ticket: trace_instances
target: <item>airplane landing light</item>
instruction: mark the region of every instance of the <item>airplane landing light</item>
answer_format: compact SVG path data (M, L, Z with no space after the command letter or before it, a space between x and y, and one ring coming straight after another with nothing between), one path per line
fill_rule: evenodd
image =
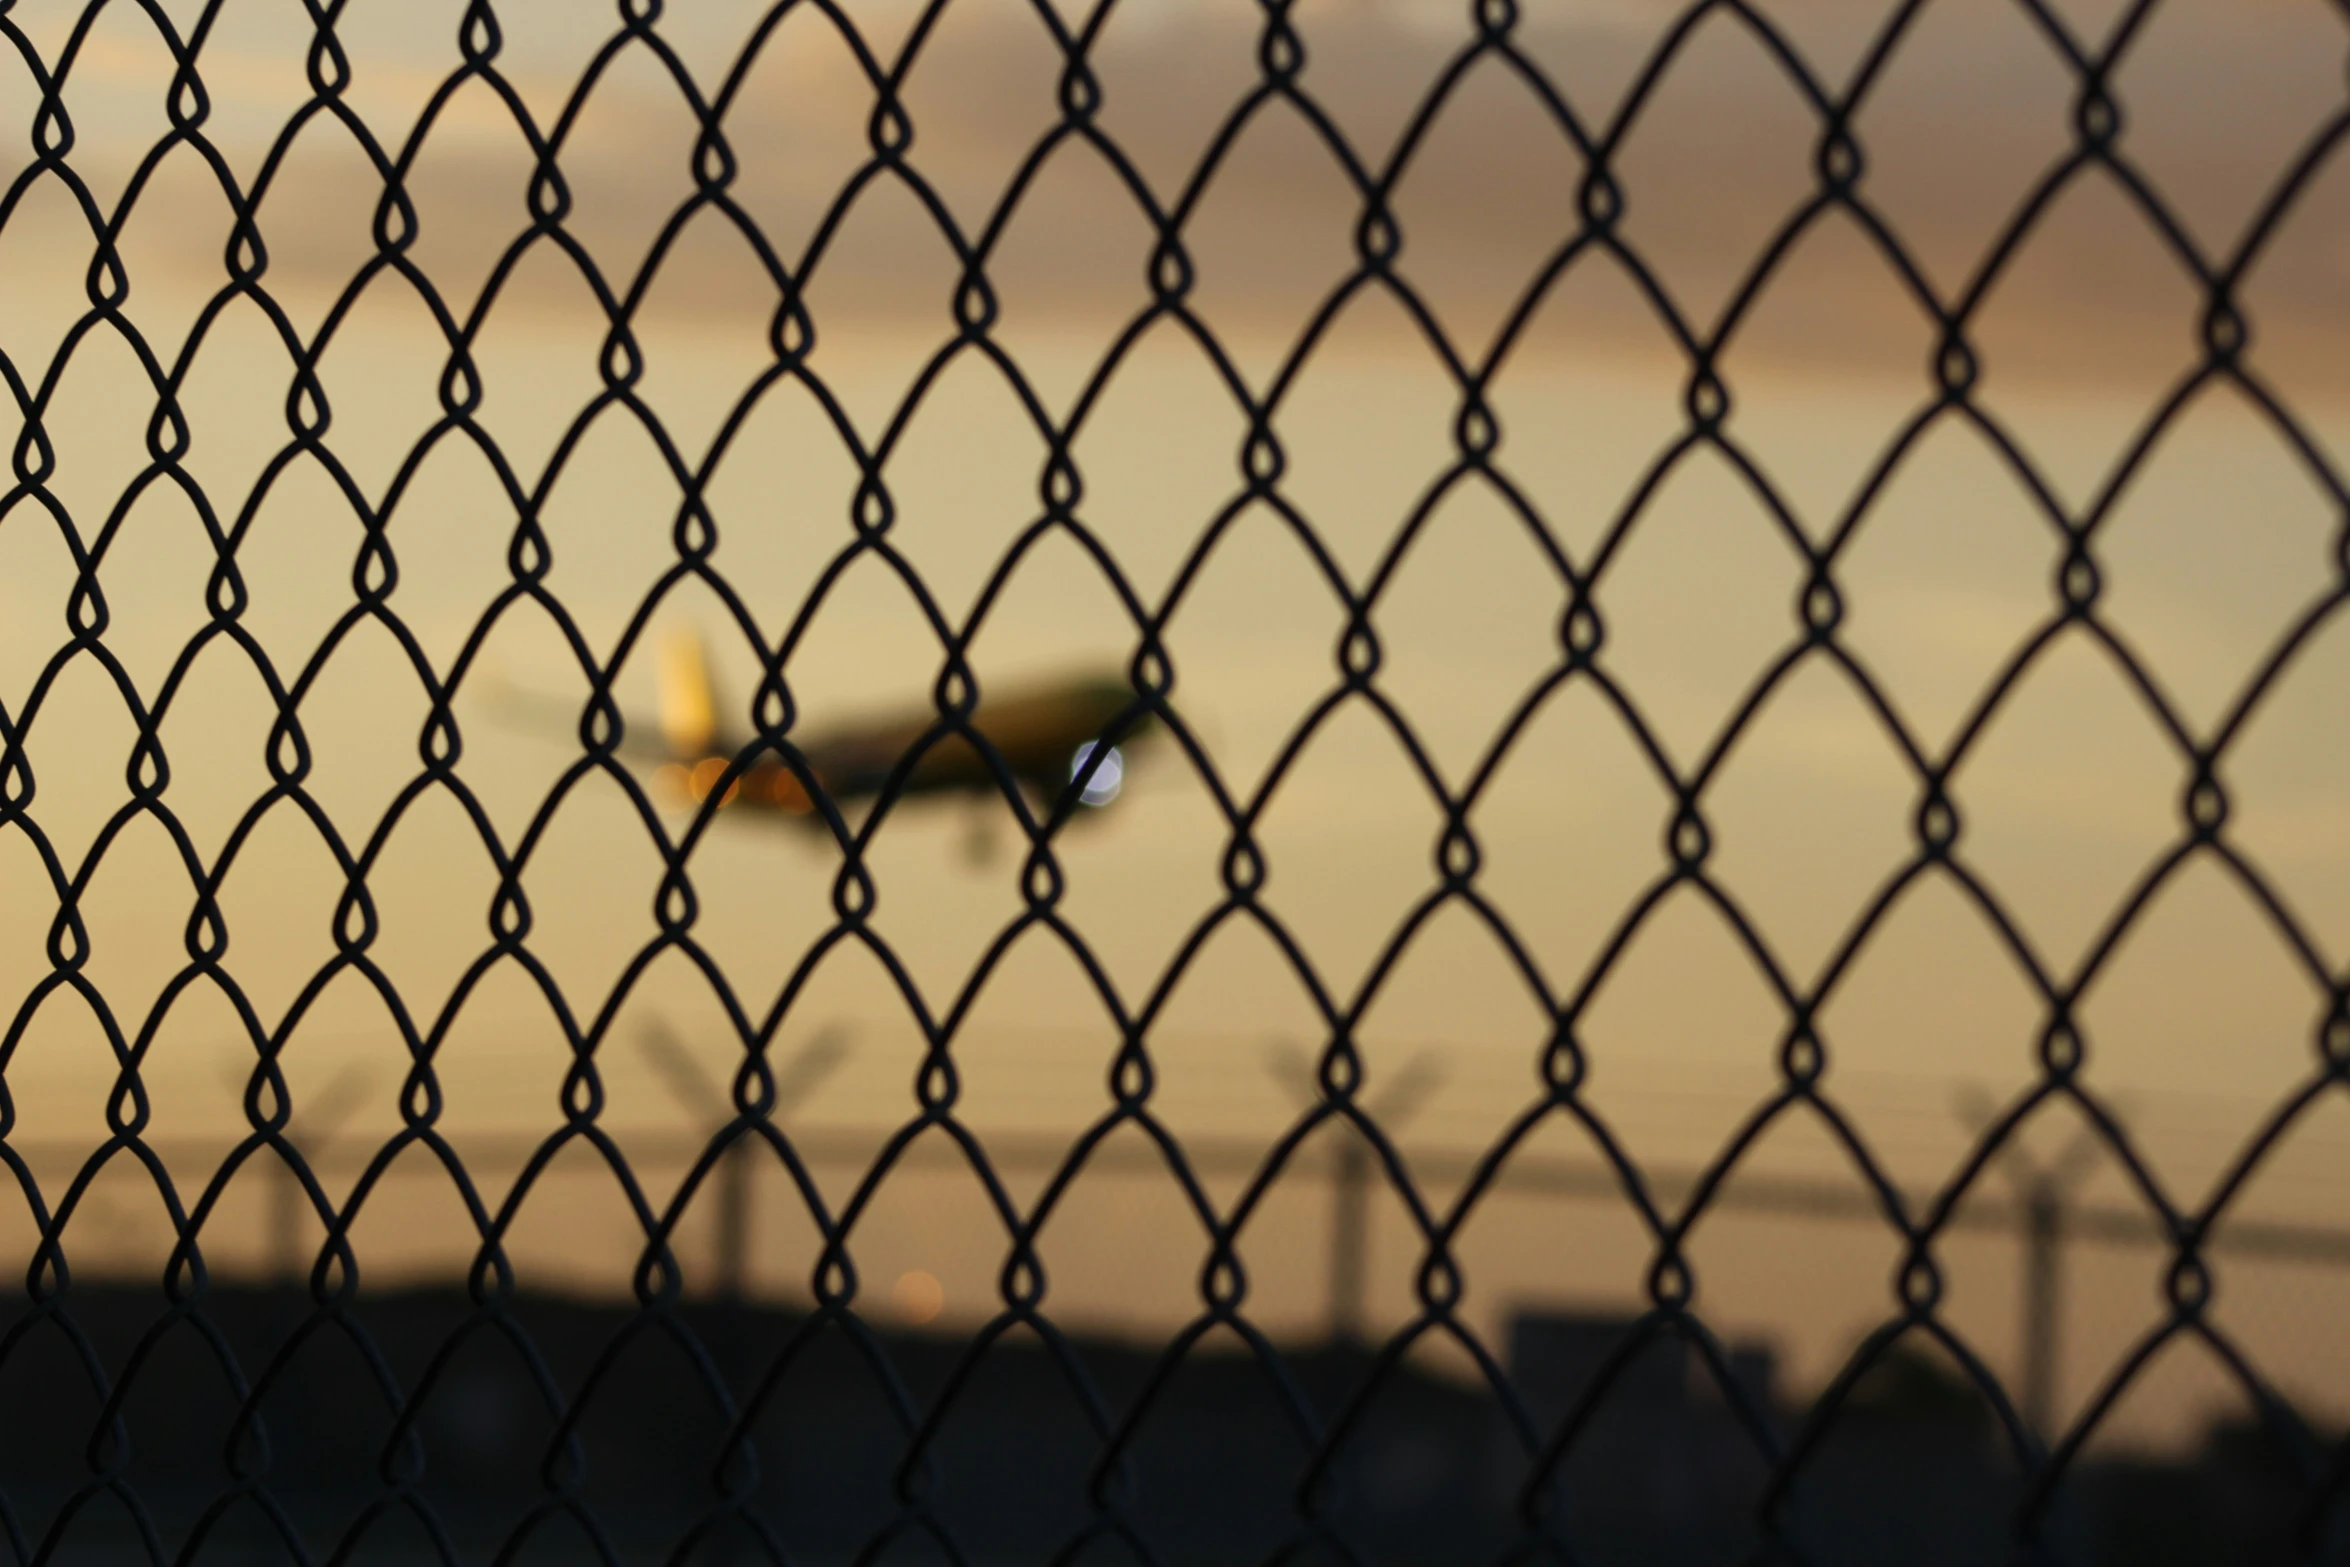
M1080 791L1080 800L1085 805L1098 808L1109 804L1117 798L1123 786L1123 757L1119 748L1112 746ZM1095 749L1094 742L1080 742L1073 755L1070 766L1070 776L1073 781L1083 773Z

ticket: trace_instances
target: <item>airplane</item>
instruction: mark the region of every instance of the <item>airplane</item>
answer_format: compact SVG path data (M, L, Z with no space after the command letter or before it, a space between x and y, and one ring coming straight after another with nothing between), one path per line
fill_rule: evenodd
M1156 738L1159 727L1123 674L1090 673L984 691L971 721L1041 820L1049 817L1069 791L1071 819L1096 815L1122 796L1133 751ZM827 822L800 776L773 751L763 751L727 778L728 771L755 743L726 721L702 640L691 628L679 627L655 646L659 722L627 721L620 753L655 764L654 779L675 799L699 806L725 783L716 807L824 831ZM878 797L910 752L939 726L937 710L909 710L791 736L810 776L836 809ZM977 800L1000 796L1000 779L990 758L958 732L940 734L907 769L895 799L961 795ZM578 712L557 697L530 696L500 684L493 691L509 709L527 706L543 719L575 726ZM974 855L985 854L986 840L975 835Z

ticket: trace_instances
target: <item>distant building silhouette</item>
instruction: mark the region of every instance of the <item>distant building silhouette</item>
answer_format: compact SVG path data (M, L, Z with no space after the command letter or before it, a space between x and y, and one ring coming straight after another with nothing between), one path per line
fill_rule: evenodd
M1727 1353L1730 1390L1670 1324L1598 1315L1525 1313L1509 1327L1507 1376L1545 1445L1573 1418L1575 1440L1538 1486L1520 1433L1487 1389L1396 1364L1365 1394L1378 1359L1359 1346L1286 1349L1272 1371L1228 1335L1204 1343L1165 1376L1154 1347L1011 1330L971 1364L965 1337L824 1326L781 1308L694 1303L642 1317L624 1305L523 1296L485 1314L456 1289L371 1296L320 1317L293 1291L212 1289L196 1321L156 1330L166 1308L158 1291L77 1285L70 1297L76 1339L17 1300L0 1311L15 1346L0 1367L4 1407L43 1416L0 1423L0 1502L31 1550L54 1533L56 1561L147 1559L131 1497L172 1556L195 1531L237 1559L290 1559L269 1510L322 1558L365 1519L366 1561L439 1560L435 1534L468 1563L527 1533L523 1559L662 1561L730 1495L752 1507L799 1564L846 1563L888 1531L944 1531L972 1563L1042 1562L1104 1524L1132 1530L1167 1567L1266 1560L1322 1527L1339 1533L1371 1567L1459 1567L1505 1560L1536 1531L1569 1541L1578 1562L1667 1566L1745 1560L1764 1542L1759 1510L1771 1468L1747 1421L1784 1444L1802 1425L1779 1394L1769 1351L1744 1345ZM1860 1381L1799 1472L1777 1521L1811 1563L2008 1561L2021 1486L1982 1398L1936 1362L1902 1348ZM2104 1567L2345 1560L2342 1507L2299 1537L2310 1487L2267 1434L2229 1426L2190 1464L2084 1462L2048 1524L2063 1560ZM706 1373L764 1389L738 1448ZM237 1402L211 1336L264 1391L260 1429L233 1430ZM717 1523L691 1560L759 1560L739 1520ZM85 1347L114 1379L135 1363L110 1432L82 1359ZM1156 1377L1147 1414L1110 1467L1101 1430L1116 1432ZM1334 1434L1321 1471L1310 1429ZM1103 1401L1090 1413L1073 1366ZM393 1386L413 1404L396 1424ZM550 1389L572 1416L559 1428Z

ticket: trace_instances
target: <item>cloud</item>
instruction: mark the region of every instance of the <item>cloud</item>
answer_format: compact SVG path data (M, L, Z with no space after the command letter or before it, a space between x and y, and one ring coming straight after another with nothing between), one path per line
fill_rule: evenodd
M1260 73L1261 11L1232 1L1119 8L1091 50L1100 121L1125 170L1074 143L1053 156L1005 217L1004 195L1057 123L1061 60L1032 11L951 5L905 76L914 168L969 244L1001 225L990 273L1014 313L1109 331L1146 307L1151 229L1125 177L1174 212ZM1526 353L1674 353L1667 326L1633 294L1636 280L1666 291L1690 332L1711 333L1763 248L1813 196L1820 117L1765 49L1725 11L1698 28L1622 137L1612 161L1633 268L1597 250L1576 263ZM1327 0L1299 11L1313 117L1268 101L1230 144L1183 227L1211 324L1243 340L1286 343L1354 269L1362 198L1345 163L1382 178L1467 32L1464 8L1435 0ZM1863 195L1946 303L1980 277L2012 214L2069 152L2075 83L2049 44L2003 7L1929 7L1859 112ZM801 7L772 36L723 123L740 171L730 192L797 266L820 227L838 218L811 289L831 317L949 328L957 268L936 216L886 174L839 215L833 206L868 156L873 93L820 12ZM2276 6L2207 19L2164 7L2116 78L2130 120L2121 145L2208 256L2225 257L2293 157L2342 102L2340 19ZM1584 157L1520 73L1492 58L1468 73L1429 122L1389 192L1403 232L1397 267L1471 360L1577 228ZM2126 186L2093 173L2051 206L1985 296L1975 321L1995 374L2155 384L2193 360L2204 300ZM1874 236L1836 216L1785 257L1733 337L1733 363L1921 376L1935 332ZM578 201L571 227L622 290L662 221L691 193L692 126L669 83L642 58L597 87L561 160ZM2337 345L2350 323L2350 169L2325 171L2243 282L2262 363L2311 396L2350 395ZM432 130L411 186L426 216L420 255L471 276L524 228L528 158L479 90ZM1529 15L1516 42L1591 135L1605 134L1681 7L1633 0L1591 0ZM715 227L679 247L648 309L762 316L772 297L741 246ZM1854 0L1802 0L1764 8L1833 91L1864 52L1887 8ZM369 252L364 233L305 232L306 201L290 194L270 212L277 287L339 287ZM261 33L205 53L225 140L266 138L278 115L248 113L286 73ZM413 100L454 63L450 40L422 26L377 37L358 74L374 101ZM517 23L505 61L548 117L594 38L565 10L534 33ZM117 96L163 91L161 55L110 39L82 67ZM745 22L711 11L678 40L712 91ZM185 275L217 277L224 224L174 215ZM128 165L147 145L84 114L84 163ZM885 6L858 18L893 48L911 18ZM367 185L365 166L347 157L321 186ZM156 205L202 199L156 190Z

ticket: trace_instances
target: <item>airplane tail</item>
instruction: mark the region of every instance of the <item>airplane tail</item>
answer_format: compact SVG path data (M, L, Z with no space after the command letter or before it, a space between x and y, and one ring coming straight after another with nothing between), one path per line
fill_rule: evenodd
M694 629L680 626L669 632L656 648L660 726L663 739L674 757L689 762L718 753L718 704L702 638Z

